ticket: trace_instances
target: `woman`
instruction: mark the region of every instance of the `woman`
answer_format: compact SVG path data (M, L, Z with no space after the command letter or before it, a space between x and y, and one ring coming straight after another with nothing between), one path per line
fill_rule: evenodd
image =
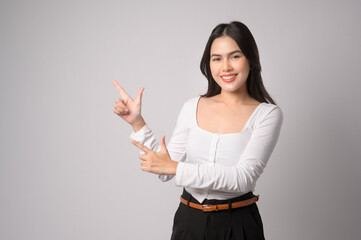
M259 197L253 194L257 180L263 171L278 140L283 120L283 114L265 89L262 80L258 50L254 39L248 28L242 23L234 21L228 24L219 24L212 32L207 43L200 65L202 72L208 80L208 90L206 94L192 98L186 101L179 113L175 129L169 142L166 147L164 135L158 144L150 127L145 122L141 115L141 101L143 88L138 91L136 99L132 100L116 81L112 81L121 94L122 99L117 99L114 112L130 124L134 130L130 136L132 143L141 150L141 170L159 175L161 181L167 181L174 177L176 185L183 187L180 204L174 217L172 239L217 239L264 239L263 224L256 203Z

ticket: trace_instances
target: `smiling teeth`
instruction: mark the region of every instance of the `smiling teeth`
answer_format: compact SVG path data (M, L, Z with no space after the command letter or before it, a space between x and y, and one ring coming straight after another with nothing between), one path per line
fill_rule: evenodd
M227 80L235 77L235 75L231 75L233 76L222 76L222 78Z

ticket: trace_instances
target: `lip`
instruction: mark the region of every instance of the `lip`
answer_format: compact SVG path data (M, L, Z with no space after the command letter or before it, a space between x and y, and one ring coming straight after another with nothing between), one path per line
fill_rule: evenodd
M225 74L220 76L227 76L238 75L234 73L232 74Z
M226 83L234 81L236 79L237 75L238 74L228 74L226 75L221 75L221 79L225 82L228 82ZM228 80L222 78L224 76L231 76L234 75L236 76L230 79L226 79Z

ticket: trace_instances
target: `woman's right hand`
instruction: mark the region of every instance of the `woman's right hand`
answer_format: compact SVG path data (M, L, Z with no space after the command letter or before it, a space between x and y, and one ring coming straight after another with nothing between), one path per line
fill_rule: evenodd
M118 81L114 80L112 82L119 92L122 98L120 98L116 99L115 104L113 111L115 113L127 122L132 126L138 122L143 121L144 121L141 115L141 108L142 94L145 88L141 88L138 92L135 100L132 99L117 82Z

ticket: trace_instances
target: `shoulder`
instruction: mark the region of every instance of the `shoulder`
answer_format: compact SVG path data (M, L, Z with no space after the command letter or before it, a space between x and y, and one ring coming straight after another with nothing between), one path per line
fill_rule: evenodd
M184 103L184 105L193 105L197 104L197 103L200 98L200 96L193 96L195 97L188 98Z
M182 111L185 111L190 113L191 112L195 109L196 109L197 103L198 105L198 101L200 97L201 96L197 96L189 98L188 99L184 101L182 108Z
M195 113L199 97L200 96L196 96L196 97L189 98L184 101L182 106L180 110L179 116L183 119L185 120L187 119L191 119L191 118Z
M268 114L272 112L273 111L278 112L280 115L282 112L281 107L278 105L277 105L270 103L263 102L262 105L263 103L264 107L263 109L265 110L263 110L265 114Z
M258 124L265 121L269 122L273 122L279 124L277 125L282 125L283 119L283 112L280 106L271 103L263 102L257 117L256 124Z

